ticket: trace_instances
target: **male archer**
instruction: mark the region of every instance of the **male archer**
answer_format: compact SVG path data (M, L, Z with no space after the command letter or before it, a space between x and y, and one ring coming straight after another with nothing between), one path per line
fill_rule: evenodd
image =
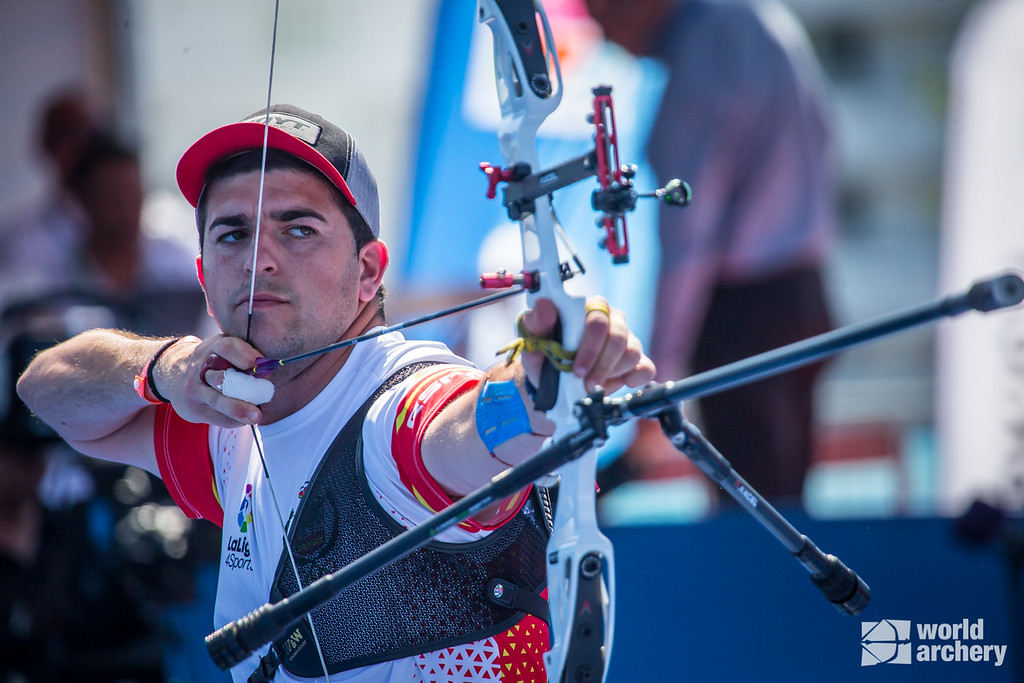
M543 358L533 353L482 372L437 343L407 341L397 332L275 369L273 398L258 406L223 391L226 365L249 369L265 358L286 358L369 332L385 324L383 282L389 251L379 237L379 203L375 179L351 135L321 117L281 104L205 135L187 150L178 165L178 186L196 210L200 247L198 266L210 312L223 333L209 338L149 339L113 330L91 330L38 355L18 382L19 396L74 447L90 456L133 464L160 475L187 516L212 520L224 529L215 619L218 628L341 567L535 453L554 425L532 404ZM232 669L234 680L299 680L344 672L343 681L489 681L518 670L517 680L545 681L541 653L548 648L544 600L546 528L542 504L526 489L444 532L438 540L343 592L282 640ZM572 370L589 387L639 386L653 378L654 368L619 311L592 297ZM557 310L543 298L522 319L529 334L544 338L556 325ZM496 577L510 587L503 603L485 588Z

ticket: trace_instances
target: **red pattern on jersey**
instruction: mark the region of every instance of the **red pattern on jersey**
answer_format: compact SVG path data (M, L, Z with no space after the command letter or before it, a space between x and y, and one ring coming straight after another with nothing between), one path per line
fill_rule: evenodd
M435 513L451 505L452 501L431 476L422 462L420 446L428 425L451 401L480 385L486 378L486 374L474 368L447 366L437 370L424 372L421 377L403 396L395 421L392 439L392 454L402 482L425 508ZM526 501L528 488L505 500L496 520L484 525L472 519L463 520L458 526L468 531L492 530L498 528L515 515Z
M527 615L521 622L502 634L472 643L422 654L417 659L416 664L422 683L545 683L547 679L542 656L549 648L548 625L540 619Z
M209 449L209 425L188 422L176 414L169 404L161 404L157 409L154 428L154 444L160 475L171 496L187 517L207 519L220 527L223 523L223 512L214 477L212 458Z
M502 671L501 682L506 683L545 683L547 678L542 656L549 648L549 632L547 623L531 615L527 615L518 625L495 637L500 649L500 663Z

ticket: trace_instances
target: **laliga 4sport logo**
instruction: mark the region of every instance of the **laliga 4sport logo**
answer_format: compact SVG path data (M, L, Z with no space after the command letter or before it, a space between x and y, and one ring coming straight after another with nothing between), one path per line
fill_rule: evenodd
M910 664L914 662L982 662L1001 667L1005 660L1007 645L985 644L984 619L973 621L966 619L956 623L923 623L913 624L908 620L885 619L877 622L862 622L861 655L861 666L883 664Z

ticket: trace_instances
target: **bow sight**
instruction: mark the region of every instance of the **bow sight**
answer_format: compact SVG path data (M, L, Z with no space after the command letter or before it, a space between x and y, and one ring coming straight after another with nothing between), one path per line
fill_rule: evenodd
M587 115L587 122L595 126L593 150L551 168L534 173L528 163L520 162L504 168L483 161L479 166L488 178L487 198L495 199L498 183L504 183L503 202L512 221L518 221L536 212L535 200L589 177L596 176L600 187L591 194L591 206L601 214L596 223L605 230L599 245L611 254L614 264L629 262L629 249L625 213L634 210L638 198L659 198L669 205L684 206L691 201L691 190L685 182L675 178L662 188L650 193L640 194L634 189L633 180L637 170L636 165L620 165L611 86L601 85L593 88L593 111Z

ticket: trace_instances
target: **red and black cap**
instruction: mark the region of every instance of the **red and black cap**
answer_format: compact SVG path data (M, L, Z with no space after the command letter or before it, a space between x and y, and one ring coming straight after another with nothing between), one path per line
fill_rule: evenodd
M291 105L274 105L269 108L269 127L265 130L268 110L262 110L238 122L218 128L200 138L184 154L177 165L177 182L182 193L193 207L198 205L204 187L207 173L212 166L236 154L263 147L265 133L268 147L290 154L310 164L335 185L360 213L375 236L379 238L379 199L376 181L354 139L349 133L320 117Z

